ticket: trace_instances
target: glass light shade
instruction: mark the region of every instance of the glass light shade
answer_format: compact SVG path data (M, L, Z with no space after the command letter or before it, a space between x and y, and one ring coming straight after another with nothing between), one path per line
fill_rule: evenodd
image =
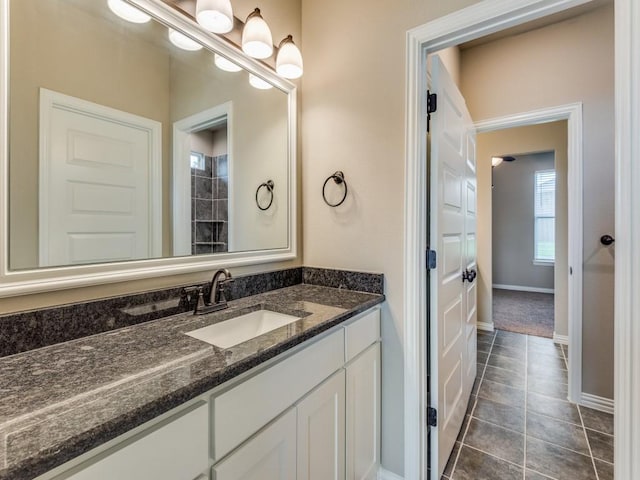
M190 38L180 32L173 29L169 28L169 32L168 36L172 44L181 49L189 51L197 51L203 48L203 46L197 42Z
M217 67L222 70L230 72L237 72L243 70L240 66L220 55L216 53L214 55L214 62Z
M300 51L293 41L292 36L288 35L280 44L276 61L276 70L278 74L287 79L295 79L301 77L303 73L303 63L302 56Z
M230 32L233 28L234 22L233 12L230 0L198 0L196 7L196 18L197 22L210 32L221 34Z
M495 167L499 165L503 162L503 158L501 157L492 157L492 167Z
M140 24L149 22L152 18L150 16L132 5L122 0L108 0L108 6L111 11L119 17L127 21Z
M260 11L257 7L248 17L242 33L242 50L248 55L254 58L263 59L270 57L273 52L273 44L272 35L269 27L260 14Z
M252 74L249 74L249 83L254 87L258 89L264 90L268 90L274 87L272 85L261 78Z

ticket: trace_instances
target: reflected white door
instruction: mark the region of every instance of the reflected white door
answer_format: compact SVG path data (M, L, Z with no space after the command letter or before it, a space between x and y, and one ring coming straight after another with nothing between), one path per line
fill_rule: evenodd
M438 252L437 268L430 271L430 377L431 406L437 408L438 414L437 426L431 429L430 455L432 479L440 479L462 424L476 372L475 338L475 284L462 279L468 267L475 268L475 136L471 119L462 96L438 57L433 56L431 73L432 90L437 96L437 110L431 118L430 195L430 246Z
M161 255L161 176L161 123L44 89L40 91L40 157L39 266L53 266L149 258Z

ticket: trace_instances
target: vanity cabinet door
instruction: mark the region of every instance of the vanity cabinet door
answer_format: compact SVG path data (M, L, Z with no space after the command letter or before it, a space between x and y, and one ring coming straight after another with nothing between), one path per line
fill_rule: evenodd
M379 425L380 413L380 343L375 343L346 367L346 432L347 480L372 480L376 478L379 462L380 442L380 429Z
M345 476L345 370L340 370L302 400L297 406L298 416L298 480L343 480Z
M213 480L295 480L296 476L296 408L291 408L282 416L245 443L230 455L213 467Z

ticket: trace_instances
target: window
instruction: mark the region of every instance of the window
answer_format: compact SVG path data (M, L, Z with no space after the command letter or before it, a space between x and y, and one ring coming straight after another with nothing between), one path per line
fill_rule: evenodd
M534 201L534 262L553 263L555 259L555 204L556 174L555 170L543 170L535 172Z
M205 170L205 158L204 154L197 152L193 152L193 150L190 154L190 165L192 169Z

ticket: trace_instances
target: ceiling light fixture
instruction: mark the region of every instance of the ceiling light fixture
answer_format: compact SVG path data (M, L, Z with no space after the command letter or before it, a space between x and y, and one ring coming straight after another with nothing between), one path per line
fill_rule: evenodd
M111 11L119 17L130 22L140 24L149 22L152 18L150 16L134 6L122 0L108 0L108 6Z
M237 72L242 70L242 67L222 56L216 53L214 55L214 62L216 66L220 69L224 71L231 72Z
M204 47L194 40L176 30L169 28L168 36L172 44L181 49L189 51L196 51L200 50Z
M262 17L259 8L255 8L253 12L249 14L246 20L242 35L242 50L248 55L257 59L265 59L271 56L273 52L273 44L272 35L268 25Z
M255 75L250 73L249 76L249 83L254 87L258 89L264 90L268 90L274 87L269 83L261 78Z
M276 60L276 72L283 77L289 79L296 79L302 76L303 72L303 62L301 53L299 49L293 41L292 35L289 35L281 41L278 48L278 52Z
M491 161L492 163L492 167L495 167L499 165L503 162L503 158L501 157L492 157Z
M234 22L233 12L230 0L198 0L196 6L196 18L197 22L210 32L221 34L230 32L233 28Z

